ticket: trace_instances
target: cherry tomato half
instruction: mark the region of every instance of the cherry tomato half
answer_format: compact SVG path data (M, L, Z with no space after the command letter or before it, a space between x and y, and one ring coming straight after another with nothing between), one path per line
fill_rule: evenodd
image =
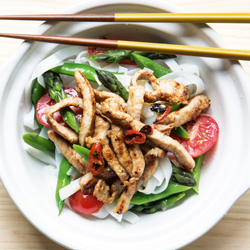
M49 109L49 107L55 104L54 100L50 97L48 93L45 94L45 95L41 97L37 103L36 109L37 113L37 119L39 123L45 126L49 127L49 125L47 122L46 118L45 118L47 110ZM67 88L63 88L67 96L79 97L78 96L78 94L76 90L72 87L65 87ZM69 126L63 121L63 119L61 115L60 112L56 112L53 116L56 121L61 125L65 126ZM75 114L78 121L80 122L82 115L83 112L81 108L71 107L72 110Z
M201 115L194 121L190 121L185 128L190 137L189 139L185 139L171 133L171 137L176 140L180 142L191 156L194 158L199 156L205 153L206 152L214 145L218 138L219 132L219 127L217 123L212 117L205 115Z
M70 205L72 209L82 213L85 214L91 214L96 212L105 204L101 201L97 200L97 198L92 195L94 194L86 194L81 192L83 191L80 190L70 196L69 201Z

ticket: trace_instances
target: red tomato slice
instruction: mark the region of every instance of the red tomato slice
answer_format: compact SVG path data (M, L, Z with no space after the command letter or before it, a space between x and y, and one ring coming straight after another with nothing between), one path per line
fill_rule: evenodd
M194 121L190 121L185 128L190 137L189 139L185 139L180 137L176 135L171 134L172 138L179 141L193 158L197 157L205 153L206 152L214 145L218 138L219 132L219 127L217 123L212 117L205 115L201 115Z
M36 109L37 113L37 119L39 123L45 126L49 127L49 125L47 122L46 118L45 118L47 110L49 109L49 107L55 104L54 100L50 97L48 93L45 94L45 95L41 97L37 103ZM67 96L79 97L78 96L78 94L76 90L72 87L65 87L67 88L63 88ZM80 122L80 121L82 117L83 110L81 108L71 107L72 110L75 114L78 121ZM63 121L63 119L61 115L60 112L56 112L53 116L56 121L61 125L65 126L69 126Z
M101 201L97 200L97 198L92 195L94 194L86 194L81 192L83 191L80 190L70 196L69 201L70 205L72 209L80 212L84 214L91 214L96 212L105 204Z

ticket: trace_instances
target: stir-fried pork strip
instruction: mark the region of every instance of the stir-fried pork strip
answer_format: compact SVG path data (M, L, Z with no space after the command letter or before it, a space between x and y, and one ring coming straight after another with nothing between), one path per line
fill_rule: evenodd
M104 180L99 180L95 186L93 194L97 199L104 202L105 203L113 203L120 195L123 192L124 188L124 187L119 179L116 179L111 186L111 189L109 186Z
M146 70L138 70L133 76L131 80L131 85L133 86L137 86L137 81L140 80L148 80L154 90L153 92L148 92L147 90L144 96L144 101L150 103L152 103L158 101L165 101L171 103L176 103L180 102L187 105L187 101L189 97L189 89L183 85L173 80L169 79L164 80L162 79L156 79L154 75L150 72Z
M158 157L160 158L164 158L166 155L166 151L163 150L157 147L153 147L155 148L151 148L149 151L148 149L145 155L144 154L144 159L147 164L148 162L153 160Z
M111 92L98 90L96 89L94 89L95 96L96 102L100 103L104 101L109 98L115 98L118 103L119 103L123 111L126 109L126 104L122 97L118 96L118 95Z
M130 86L129 89L129 98L127 102L127 113L133 117L135 119L139 121L140 120L141 112L143 105L144 101L145 87L143 86Z
M81 108L83 108L83 101L81 98L73 97L69 97L65 99L64 99L58 103L56 103L55 105L51 105L46 114L46 118L51 128L63 137L73 144L74 143L78 143L79 139L78 134L70 128L61 125L53 118L53 114L61 109L69 106L73 106Z
M95 99L95 95L93 89L89 83L86 77L79 71L75 71L75 78L78 85L81 91L81 93L83 97L83 116L81 121L81 125L79 133L79 141L81 146L85 146L85 139L87 136L91 136L94 130L95 112L95 108L96 104Z
M130 157L131 157L133 164L132 177L139 179L143 172L145 167L145 163L143 154L142 153L139 145L137 144L133 144L135 145L130 145L129 148Z
M86 145L89 148L91 148L93 144L98 143L102 144L101 143L106 137L107 136L107 132L110 128L110 123L106 121L101 117L97 115L96 114L95 122L95 126L94 133L93 137L90 137L90 136L85 139Z
M111 148L109 144L109 142L108 138L105 138L102 142L101 144L103 149L102 148L102 153L104 158L107 162L107 163L115 172L123 184L129 177L129 176L126 171L119 162L115 154Z
M86 163L82 157L73 149L69 143L54 131L52 130L48 130L48 135L49 139L55 143L59 148L61 151L61 152L73 166L83 174L85 174L89 171Z
M170 137L166 136L162 133L157 130L152 126L151 127L153 132L151 135L147 135L147 138L152 141L155 145L163 149L163 150L172 152L175 156L177 160L187 171L192 172L193 169L195 165L195 163L193 159L188 153L185 149L178 141L174 140ZM123 112L118 111L114 110L111 106L107 105L103 104L105 105L100 105L100 112L114 123L119 125L126 129L132 128L138 131L145 125L139 121L136 120L131 116Z
M143 86L130 86L129 89L129 98L127 104L127 113L137 120L140 121L141 112L143 105L144 101L145 87ZM134 144L129 147L130 155L131 158L133 163L133 167L132 176L138 179L140 178L144 170L145 166L144 156L143 155L138 144Z
M166 125L162 124L155 123L157 124L153 124L152 126L159 131L165 135L169 136L171 132L171 131L174 127L173 124Z
M115 171L117 175L123 183L127 180L129 176L128 175L123 167L119 162L115 154L110 146L109 141L107 137L109 127L110 127L109 123L99 116L96 116L96 127L95 134L93 138L89 137L85 138L88 145L90 145L93 143L100 143L102 146L102 153L104 158L107 162L110 167ZM121 109L120 105L115 98L109 98L102 102L113 106L117 109Z
M142 183L147 181L155 172L157 170L158 164L158 160L156 157L155 159L151 161L146 164L145 169L142 176L140 178L136 183L130 183L127 187L126 191L124 191L120 197L118 202L116 206L113 211L115 213L122 214L126 212L128 210L131 198L132 198L133 194L137 192Z
M112 124L111 127L111 142L115 153L120 163L130 176L132 176L133 164L131 160L129 152L124 142L124 138L123 129L119 126Z
M172 126L173 127L178 127L192 120L195 120L199 115L207 110L210 106L210 99L208 96L204 95L198 95L196 96L190 100L189 104L182 108L182 109L172 112L166 116L163 120L159 121L158 123Z
M99 179L106 180L112 179L112 178L116 177L116 173L111 169L109 167L105 167L101 174L93 176L91 172L89 172L82 176L79 182L79 184L83 193L93 193L95 186L97 183Z
M81 191L84 193L93 193L96 183L97 185L98 180L99 179L97 179L93 176L91 172L89 172L87 173L81 177L80 181L79 182L80 188L81 186Z

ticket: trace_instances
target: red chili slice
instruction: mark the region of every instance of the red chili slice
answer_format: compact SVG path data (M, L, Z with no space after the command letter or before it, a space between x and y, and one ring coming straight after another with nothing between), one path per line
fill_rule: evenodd
M105 164L104 159L102 155L102 147L101 145L97 143L98 144L94 144L91 149L89 155L89 161L88 166L89 170L93 175L97 175L101 173L103 171L104 167Z
M167 106L165 111L162 115L158 116L156 120L157 122L161 121L167 116L171 109L171 107L169 106Z
M150 125L146 125L142 127L139 132L146 134L144 135L149 135L153 134L153 130L151 126Z
M146 139L146 135L144 133L134 130L130 129L132 130L127 130L124 136L124 138L125 144L130 145L137 144L141 144L145 143Z

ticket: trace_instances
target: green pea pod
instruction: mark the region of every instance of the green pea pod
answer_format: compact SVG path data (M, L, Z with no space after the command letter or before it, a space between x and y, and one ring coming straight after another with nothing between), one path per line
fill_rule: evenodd
M90 150L86 148L76 144L73 144L73 147L76 151L86 162L88 165L89 160L89 156Z
M38 101L46 92L44 87L40 85L37 79L37 77L33 82L32 88L31 91L31 99L35 109L35 114L34 118L38 124L39 128L40 131L43 127L43 125L39 123L36 117L36 106Z
M202 155L194 159L195 161L195 166L192 173L190 173L196 181L197 184L193 187L192 187L197 194L198 194L199 181L200 177L201 170L201 166L203 159L204 155Z
M161 209L167 208L168 207L172 205L185 196L185 194L186 193L182 192L170 196L166 199L161 200L147 204L148 205L144 207L142 211L141 209L142 212L148 214L153 213ZM142 204L141 206L143 206Z
M74 76L74 72L77 70L83 73L89 81L96 82L97 73L95 68L91 66L83 64L73 63L65 62L63 65L50 69L50 71L60 74L71 75L69 76ZM117 74L125 74L123 73L116 73L112 72L110 73ZM100 70L106 72L108 71Z
M57 181L56 194L56 200L59 210L59 214L58 214L59 216L63 208L64 204L64 200L61 200L59 193L59 190L64 187L70 184L70 176L67 175L67 173L69 170L71 166L71 165L65 157L64 157L61 162L59 169L58 177Z
M138 192L135 194L133 196L130 203L132 204L139 205L146 203L155 201L163 199L175 194L189 190L191 187L175 184L170 183L167 188L167 189L162 192L158 194L146 194Z
M135 53L130 54L133 56L135 63L136 61L137 66L141 68L142 69L146 67L147 68L153 71L154 76L157 78L159 78L164 75L168 74L172 72L171 70L166 68L162 66L150 59L146 57L139 55Z
M172 129L171 132L172 133L179 136L183 138L188 138L186 139L190 138L189 134L187 132L182 126L179 126L179 127Z
M167 105L171 107L170 113L171 112L178 110L180 108L181 102L178 103Z
M40 136L35 133L27 133L23 135L23 138L24 142L33 147L45 153L46 154L51 156L51 153L54 153L55 149L55 146L53 142L48 139L46 139Z

